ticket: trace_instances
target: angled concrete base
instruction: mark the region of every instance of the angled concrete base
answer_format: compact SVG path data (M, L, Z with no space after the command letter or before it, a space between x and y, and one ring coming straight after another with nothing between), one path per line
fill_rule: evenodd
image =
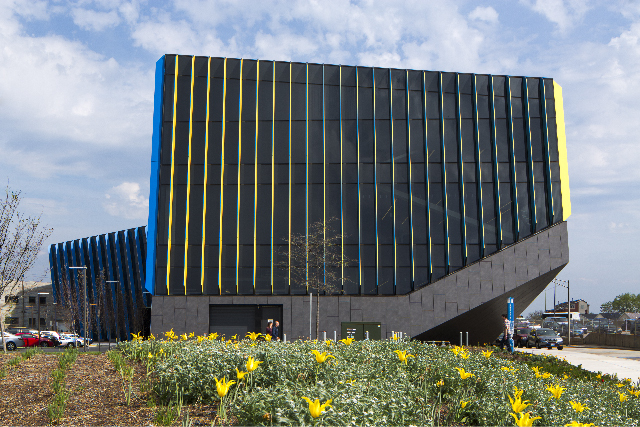
M542 231L420 289L406 295L388 296L321 296L320 329L332 337L335 330L340 335L342 322L381 322L381 337L389 338L393 331L403 332L417 338L427 340L447 340L457 344L460 332L469 332L470 344L491 342L499 335L502 326L500 314L506 312L506 299L514 296L517 316L536 298L569 261L569 253L566 221ZM309 296L153 296L151 331L157 335L172 328L176 333L193 332L200 334L209 333L209 310L217 304L273 304L282 306L282 330L289 339L309 337ZM312 315L315 330L315 297Z

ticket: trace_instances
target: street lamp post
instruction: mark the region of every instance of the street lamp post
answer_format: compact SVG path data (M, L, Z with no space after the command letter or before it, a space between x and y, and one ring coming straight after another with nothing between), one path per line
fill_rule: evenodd
M567 288L567 314L568 322L567 345L570 345L571 339L571 315L570 311L571 307L570 300L570 284L569 280L564 281L559 279L553 279L554 285L554 290L556 285L562 286ZM554 313L555 311L555 305L554 307ZM555 290L554 293L555 296Z
M87 267L85 266L80 266L78 267L69 267L69 269L83 269L84 272L83 277L84 287L83 285L84 291L84 341L83 345L85 353L87 350L87 300L86 277L86 271Z

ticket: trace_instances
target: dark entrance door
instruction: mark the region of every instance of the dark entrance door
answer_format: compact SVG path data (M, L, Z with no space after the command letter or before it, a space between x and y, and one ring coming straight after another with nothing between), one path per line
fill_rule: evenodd
M245 305L235 304L233 305L210 305L210 333L216 332L220 335L224 335L228 339L237 334L238 339L244 338L248 332L257 332L264 333L267 325L267 321L280 321L280 327L282 331L282 305Z

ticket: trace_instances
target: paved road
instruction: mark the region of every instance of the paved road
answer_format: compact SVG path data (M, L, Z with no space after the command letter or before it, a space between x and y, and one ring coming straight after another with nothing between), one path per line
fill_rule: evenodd
M565 346L563 350L533 349L515 349L518 351L529 353L550 355L561 358L576 366L581 365L583 369L595 372L600 372L613 375L617 375L620 379L630 378L634 382L640 380L640 351L635 350L604 347L580 346Z

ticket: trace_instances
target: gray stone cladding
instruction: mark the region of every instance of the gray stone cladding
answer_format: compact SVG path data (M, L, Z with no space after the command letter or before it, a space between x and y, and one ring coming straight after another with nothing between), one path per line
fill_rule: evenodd
M500 313L506 312L507 297L515 297L517 316L536 298L569 261L567 222L562 222L546 229L416 291L406 295L390 296L320 296L320 331L327 331L327 337L333 337L333 330L340 336L342 322L368 321L381 323L381 336L388 339L394 330L425 340L447 340L457 343L459 332L470 332L470 344L489 342L500 333L501 325ZM209 307L214 304L259 304L282 305L283 311L282 331L289 340L309 337L309 296L154 296L151 314L151 332L156 336L173 328L175 333L193 332L197 335L209 334ZM314 315L316 304L314 295L313 305ZM315 334L315 317L312 319Z

